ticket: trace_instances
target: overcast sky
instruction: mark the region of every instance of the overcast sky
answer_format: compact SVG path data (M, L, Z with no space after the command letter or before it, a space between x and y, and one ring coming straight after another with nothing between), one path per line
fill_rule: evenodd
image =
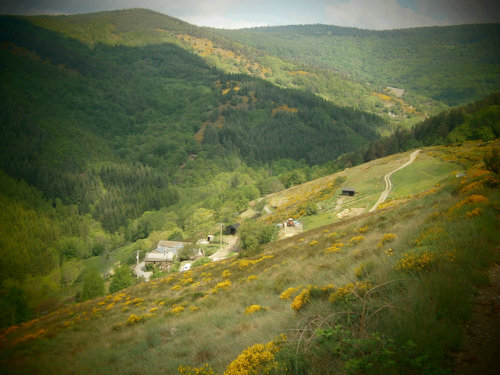
M233 28L293 24L307 24L320 23L371 29L387 29L471 23L500 22L500 0L495 0L0 0L0 14L22 14L26 15L45 14L71 14L130 8L146 8L179 18L196 25L223 28Z

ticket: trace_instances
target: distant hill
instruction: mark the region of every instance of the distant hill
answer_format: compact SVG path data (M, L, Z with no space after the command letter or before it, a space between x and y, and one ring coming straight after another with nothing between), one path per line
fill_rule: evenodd
M216 30L221 34L236 41L247 44L290 62L334 70L379 87L393 86L408 91L409 97L413 94L421 95L452 106L476 99L496 91L500 85L500 24L479 24L454 26L417 28L398 30L378 31L323 25L286 26L266 27L238 30Z

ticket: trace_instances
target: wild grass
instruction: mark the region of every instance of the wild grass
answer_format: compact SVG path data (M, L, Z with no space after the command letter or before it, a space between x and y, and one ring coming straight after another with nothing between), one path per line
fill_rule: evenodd
M488 178L489 174L467 172L466 180L449 177L431 194L418 195L402 204L329 224L265 246L264 253L247 259L232 259L211 263L133 287L119 293L78 304L31 322L0 332L0 373L103 373L140 374L175 373L180 365L201 368L206 364L220 374L245 349L257 343L265 344L285 333L287 340L276 357L283 366L271 370L278 374L397 373L433 373L449 370L448 354L460 346L461 325L470 313L471 296L485 271L493 261L499 261L498 249L500 242L498 231L500 199L497 185L481 183L481 190L463 191L463 187ZM408 254L415 256L433 254L422 269L410 264L405 268L397 268ZM281 299L280 294L292 287L297 289L288 299ZM244 311L253 304L266 308L250 314ZM303 292L303 297L299 309L292 308L295 298ZM214 292L215 285L229 280L231 284ZM136 323L127 323L132 314L139 318ZM470 199L471 194L482 195L485 199ZM464 164L468 170L479 162ZM335 245L338 251L327 251Z

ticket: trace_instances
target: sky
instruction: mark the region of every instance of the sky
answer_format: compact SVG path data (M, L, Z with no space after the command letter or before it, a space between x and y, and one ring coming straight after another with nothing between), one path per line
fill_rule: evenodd
M378 30L427 26L439 26L472 23L500 23L500 0L494 0L0 0L0 14L16 14L31 15L48 14L52 15L86 13L109 10L133 8L145 8L175 17L196 25L231 29L247 27L299 24L314 24L318 23Z

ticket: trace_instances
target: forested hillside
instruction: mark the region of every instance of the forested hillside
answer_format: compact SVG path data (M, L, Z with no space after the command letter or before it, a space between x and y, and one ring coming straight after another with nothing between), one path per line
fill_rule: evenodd
M409 95L418 94L452 106L476 99L496 91L500 85L500 24L481 24L396 30L374 31L325 25L285 26L267 27L239 30L219 30L218 32L227 37L265 51L290 62L335 70L379 87L392 86L409 91Z
M232 221L251 199L291 183L285 174L298 167L305 171L293 184L326 172L317 166L366 144L388 126L381 118L364 112L336 106L307 92L282 89L248 75L230 75L206 64L202 58L173 43L150 44L139 34L131 45L84 42L34 24L41 20L37 18L0 17L0 165L3 183L10 189L2 192L1 279L7 287L21 285L26 290L43 283L35 277L48 277L42 296L52 296L79 279L83 258L105 271L117 247L147 237L154 231L182 239L211 227L217 221ZM74 270L65 278L63 272L71 260ZM65 24L66 18L53 17L50 22ZM93 37L98 26L80 37ZM139 246L143 252L151 245Z

